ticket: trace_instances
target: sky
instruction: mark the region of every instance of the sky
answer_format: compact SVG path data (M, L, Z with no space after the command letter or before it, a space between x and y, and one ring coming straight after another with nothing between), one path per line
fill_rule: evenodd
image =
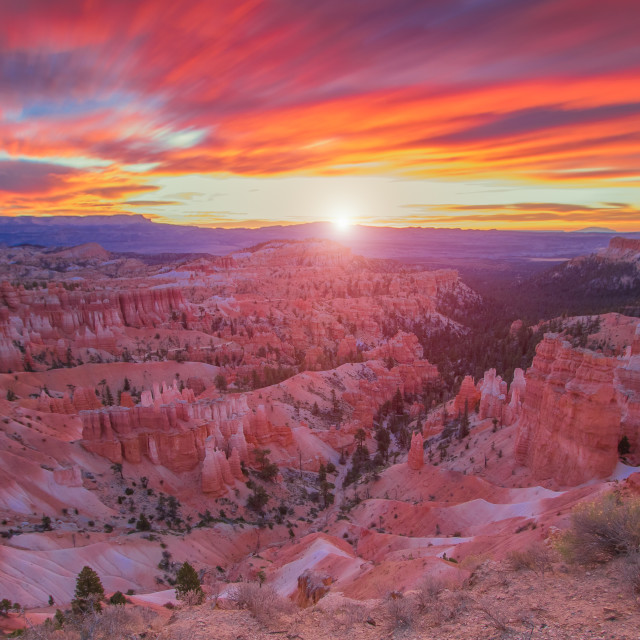
M598 225L622 231L640 230L640 2L634 0L184 0L0 0L0 216L141 214L155 221L214 227L252 227L329 220L376 225L574 230Z

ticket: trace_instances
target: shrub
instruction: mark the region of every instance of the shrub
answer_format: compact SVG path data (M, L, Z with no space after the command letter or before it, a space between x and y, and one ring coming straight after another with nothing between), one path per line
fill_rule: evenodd
M270 585L265 585L261 586L256 583L245 582L237 585L230 595L231 599L235 601L238 607L249 610L260 624L266 625L274 621L280 614L285 612L291 608L291 603L280 596L277 593Z
M640 552L634 552L623 560L622 569L622 574L624 582L635 597L640 596Z
M441 577L435 576L427 576L422 580L418 586L416 594L417 602L417 606L420 612L425 612L432 610L441 593L446 587L446 583Z
M121 591L116 591L109 599L109 604L112 605L125 605L127 601L124 595Z
M201 604L204 598L204 593L201 586L200 580L196 571L188 562L184 562L177 574L176 579L176 598L180 600L188 600L187 604Z
M259 485L255 485L253 488L253 493L248 497L247 502L247 507L252 510L257 512L261 511L264 506L268 503L269 497L266 491L263 487Z
M620 456L624 456L630 453L631 449L630 443L628 438L625 434L620 440L618 444L618 452Z
M385 609L390 618L393 629L406 629L412 627L415 619L416 607L415 601L411 598L407 597L400 593L396 592L391 592L385 599L384 603Z
M541 542L535 542L526 550L513 551L509 554L508 558L512 569L516 571L521 570L528 570L532 571L537 575L544 576L545 572L550 570L553 559L553 553L551 549Z
M8 612L12 605L11 601L5 598L0 601L0 614L5 616L9 613Z
M628 555L640 551L640 497L623 498L617 493L609 493L592 502L580 505L572 512L572 528L560 536L557 542L557 548L568 561L583 563L604 562L617 556Z

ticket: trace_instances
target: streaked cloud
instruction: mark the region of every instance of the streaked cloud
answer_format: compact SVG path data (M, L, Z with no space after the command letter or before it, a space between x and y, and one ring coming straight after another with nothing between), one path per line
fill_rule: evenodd
M477 226L481 227L502 226L506 223L517 223L526 228L537 228L542 227L557 228L582 226L605 223L609 225L635 223L640 219L640 208L625 203L603 203L599 206L589 206L553 203L515 203L510 204L476 205L441 205L437 207L428 205L407 205L407 209L422 210L423 214L411 214L407 216L407 222L415 225Z
M302 198L248 196L244 191L225 190L223 216L205 208L213 194L188 187L198 175L214 179L245 177L254 189L282 178L316 177L330 190L344 178L376 178L379 191L388 187L388 179L400 179L385 213L355 189L347 198L368 203L360 218L404 224L574 225L600 215L602 224L617 215L630 229L640 198L628 199L629 191L640 186L640 40L637 34L640 8L635 0L537 0L429 1L407 0L355 2L288 0L195 0L186 4L159 0L4 0L0 6L0 212L6 215L121 213L146 207L164 219L189 224L249 225L256 221L299 221L324 215ZM444 181L458 188L460 199L447 210L435 196L415 215L406 207L421 180L427 192L440 190ZM560 209L543 202L524 209L508 202L535 190L541 199L558 196ZM492 209L458 209L482 201L500 189L506 198ZM598 205L599 201L627 199L629 210ZM579 204L572 210L562 209L569 200ZM174 180L172 195L163 186Z

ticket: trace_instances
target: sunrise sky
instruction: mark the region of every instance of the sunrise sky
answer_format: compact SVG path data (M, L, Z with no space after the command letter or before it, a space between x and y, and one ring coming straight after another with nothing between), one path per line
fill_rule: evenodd
M206 226L264 226L341 218L365 224L483 228L576 229L597 225L621 230L640 230L640 2L634 0L209 0L0 0L0 212L3 216L138 213L157 221Z

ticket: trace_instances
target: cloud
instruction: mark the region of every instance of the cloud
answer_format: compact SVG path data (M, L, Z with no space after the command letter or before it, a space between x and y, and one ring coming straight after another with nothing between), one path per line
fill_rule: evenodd
M163 200L137 200L135 201L124 201L122 205L131 206L151 207L162 206L170 206L179 205L183 203L177 201Z
M408 209L424 211L422 214L411 214L406 217L407 224L430 225L447 224L451 226L482 226L515 223L535 228L550 222L554 228L574 227L579 224L587 224L607 222L639 223L640 217L640 209L632 205L621 203L604 203L599 206L589 206L574 204L546 203L534 203L471 205L455 204L433 205L405 205Z
M39 193L51 191L57 187L66 183L66 178L77 173L74 169L66 166L42 162L32 162L17 160L0 160L0 192L5 192L19 194Z
M91 211L105 208L179 206L170 199L130 201L132 195L153 192L164 177L195 174L266 176L295 175L383 175L454 181L498 180L515 186L560 185L564 188L612 188L639 184L640 52L636 23L637 3L632 0L536 0L501 0L429 2L418 0L371 0L364 2L285 0L194 0L186 4L159 0L56 0L4 0L0 6L0 147L14 158L30 158L40 163L11 160L0 175L0 206L16 211ZM76 173L60 171L53 158L85 158L107 169ZM499 215L531 215L537 212L512 209ZM566 214L549 208L537 215ZM134 178L125 167L141 167Z

